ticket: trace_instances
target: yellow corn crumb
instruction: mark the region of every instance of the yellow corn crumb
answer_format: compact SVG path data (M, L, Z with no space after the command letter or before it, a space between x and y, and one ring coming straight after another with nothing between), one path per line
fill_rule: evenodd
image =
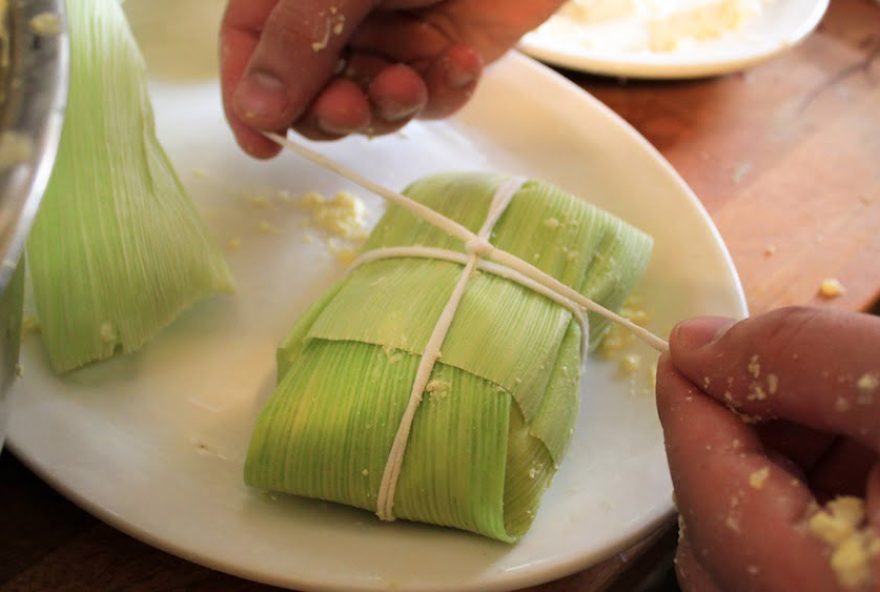
M387 359L392 363L396 363L402 359L404 354L399 350L393 347L388 345L384 345L382 349Z
M833 516L837 519L850 524L855 527L861 524L865 518L865 506L864 501L859 498L852 496L840 496L828 502L826 506Z
M100 327L99 332L101 338L105 343L109 343L113 342L117 340L117 336L115 328L111 322L108 321L103 323Z
M808 528L810 532L832 547L831 566L841 584L846 587L857 587L867 582L870 577L869 557L873 554L875 548L880 549L880 541L872 530L860 528L866 518L864 500L850 496L843 496L830 501L823 510L817 511L808 522Z
M209 174L207 170L203 168L195 168L197 169L193 169L192 173L196 178L203 179L208 178Z
M439 379L432 379L426 386L425 390L430 393L437 392L448 391L451 387L451 383L445 380Z
M779 381L777 375L770 373L767 377L767 386L769 394L776 394L778 387Z
M869 581L871 576L868 551L863 537L855 534L842 542L833 552L831 558L831 566L841 584L846 587L854 588L864 585Z
M228 249L233 251L238 250L241 246L241 239L236 237L229 240L226 245Z
M561 224L557 218L553 217L548 217L544 222L544 226L550 230L554 230L559 228Z
M667 16L650 20L648 26L650 50L656 52L668 52L676 50L682 41L688 39L703 41L720 38L727 33L741 27L755 12L754 6L735 0L721 0L716 2L701 5L691 9L674 12Z
M758 354L751 356L747 368L750 375L755 379L759 378L761 371L761 367Z
M837 278L826 278L820 283L819 294L826 299L833 299L842 296L846 291L842 283Z
M749 485L754 489L759 490L763 488L765 483L769 476L770 471L769 467L764 467L752 473L749 477Z
M267 221L261 221L258 226L259 231L264 234L279 234L279 230L274 226Z
M880 379L876 376L878 375L866 373L859 378L857 382L857 387L861 394L873 393L880 385Z
M637 373L641 366L641 358L639 355L631 354L627 354L622 357L619 363L619 371L624 375L631 376Z
M349 240L360 240L366 238L366 208L362 201L350 193L342 191L336 194L332 199L328 199L316 192L309 192L300 199L299 207L310 213L313 222L318 226L329 233L341 238Z

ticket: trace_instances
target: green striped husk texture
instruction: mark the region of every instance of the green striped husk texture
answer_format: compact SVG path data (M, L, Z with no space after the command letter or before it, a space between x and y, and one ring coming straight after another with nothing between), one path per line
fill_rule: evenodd
M113 355L117 351L129 352L139 348L193 302L219 291L231 291L234 283L221 255L208 239L204 226L156 136L152 108L147 90L145 65L118 0L71 0L67 1L71 51L71 73L68 107L56 164L26 248L35 302L45 345L54 368L61 373Z
M431 378L435 387L428 389L415 417L394 501L394 514L399 518L468 530L506 542L514 542L530 528L542 494L564 456L578 414L581 343L581 327L564 307L515 283L481 271L472 276ZM444 261L409 258L374 261L354 270L302 317L278 351L278 386L257 420L245 468L245 481L253 487L333 501L375 511L377 494L390 448L409 396L420 356L463 266ZM491 241L610 308L618 308L647 265L653 241L648 236L614 217L544 182L529 181L522 187L494 229ZM486 217L493 195L505 177L490 174L466 173L435 176L416 182L405 193L477 232ZM418 245L463 251L462 244L398 207L391 207L372 234L364 249ZM591 343L597 344L608 325L590 317Z

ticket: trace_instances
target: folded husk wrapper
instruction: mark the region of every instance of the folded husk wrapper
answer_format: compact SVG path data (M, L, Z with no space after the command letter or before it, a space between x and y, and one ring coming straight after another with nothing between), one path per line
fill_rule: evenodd
M147 84L146 67L118 0L67 0L70 35L71 73L67 113L55 166L27 245L28 261L42 338L55 371L64 372L113 355L138 349L194 302L217 292L231 292L235 284L219 250L209 240L206 229L157 138Z
M516 283L483 271L471 277L413 423L394 500L394 513L397 518L464 529L507 542L515 542L532 524L541 496L565 454L577 416L582 348L581 327L568 309ZM305 313L278 351L278 387L257 420L245 468L245 482L254 487L332 501L374 511L382 475L426 343L463 269L459 263L402 257L371 262L356 268ZM653 241L641 231L545 182L527 181L494 228L490 241L609 308L618 309L646 267ZM442 174L416 182L404 193L476 232L484 222L491 200L505 176L481 173ZM464 252L462 244L398 207L391 207L373 232L364 249L416 245ZM605 320L590 316L590 342L596 346L607 327Z

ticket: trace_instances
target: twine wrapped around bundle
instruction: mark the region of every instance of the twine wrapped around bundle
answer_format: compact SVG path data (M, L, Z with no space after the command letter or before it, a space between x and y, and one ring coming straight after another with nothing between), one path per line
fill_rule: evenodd
M577 414L581 361L587 343L597 345L609 322L591 313L585 317L570 299L504 266L484 260L480 255L494 248L512 254L589 299L613 310L619 307L648 264L652 243L648 236L620 220L548 184L536 181L518 182L490 173L436 175L413 184L404 194L472 231L478 238L464 244L397 205L391 207L375 229L351 272L303 316L278 351L279 383L254 430L245 470L246 482L253 487L333 501L374 511L384 520L399 518L468 530L511 543L528 531L542 495L566 452Z

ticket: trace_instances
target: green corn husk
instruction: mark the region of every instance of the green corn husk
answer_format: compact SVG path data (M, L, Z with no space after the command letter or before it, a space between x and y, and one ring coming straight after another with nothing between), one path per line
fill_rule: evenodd
M510 281L484 272L472 276L413 424L394 501L394 513L398 518L465 529L507 542L514 542L529 529L543 492L565 454L577 415L582 340L580 326L566 308ZM463 267L457 263L410 258L375 261L358 268L327 294L300 320L278 351L279 385L256 423L245 468L245 480L250 486L338 502L374 511L386 460L411 390L421 353ZM647 265L653 241L648 236L606 213L547 184L530 180L522 187L494 229L492 243L516 255L611 309L619 307ZM502 176L476 173L435 176L415 183L405 193L475 231L482 225ZM419 245L464 251L460 243L401 209L393 206L376 227L364 249ZM598 344L607 324L590 317L592 344Z
M216 292L233 290L233 279L218 249L212 245L197 213L156 136L152 108L147 90L145 65L118 0L69 0L67 4L71 42L71 75L68 110L55 168L27 246L36 309L42 328L42 336L53 367L61 373L111 356L118 351L130 352L139 348L192 303Z

